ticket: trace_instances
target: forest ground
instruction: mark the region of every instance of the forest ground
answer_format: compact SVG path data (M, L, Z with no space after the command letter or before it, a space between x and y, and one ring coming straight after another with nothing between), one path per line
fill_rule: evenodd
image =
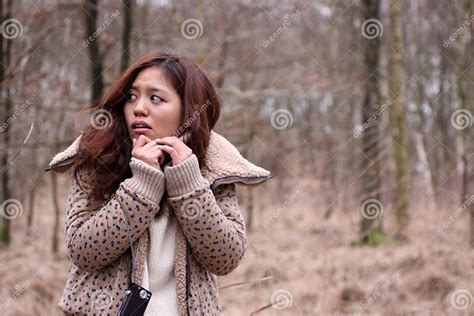
M256 225L248 234L248 249L240 265L233 273L219 278L221 300L225 315L247 315L268 305L273 300L276 304L260 311L255 315L342 315L357 314L384 315L474 315L471 293L474 293L474 250L468 248L468 214L463 210L447 224L445 220L460 207L455 203L429 212L419 200L411 209L410 239L408 243L400 244L390 239L378 247L364 247L351 245L357 237L359 210L336 211L328 220L324 219L321 197L314 193L320 190L314 180L299 181L299 186L282 196L278 195L269 184L258 188L256 194ZM49 183L39 187L33 231L28 237L26 230L26 211L12 222L13 242L10 249L0 248L0 315L60 315L57 306L68 272L68 259L63 235L65 211L61 215L60 252L54 256L50 255L53 214ZM60 176L60 207L65 210L69 184L68 176ZM386 208L384 227L388 235L395 230L395 217ZM236 283L252 280L256 283L227 287ZM245 199L244 191L240 189L239 198ZM245 206L241 209L246 217Z

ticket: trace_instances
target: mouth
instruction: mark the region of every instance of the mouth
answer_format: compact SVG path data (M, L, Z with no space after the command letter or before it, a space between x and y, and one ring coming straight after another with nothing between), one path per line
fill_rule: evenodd
M152 129L151 128L146 122L142 121L136 121L138 122L133 122L131 126L132 130L138 133L143 133L148 131Z

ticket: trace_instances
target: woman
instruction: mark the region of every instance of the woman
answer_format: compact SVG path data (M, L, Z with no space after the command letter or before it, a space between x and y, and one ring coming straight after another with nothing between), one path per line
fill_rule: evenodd
M47 170L62 172L72 167L73 171L72 184L68 199L66 222L67 249L71 260L69 277L58 307L66 314L117 315L129 287L134 284L152 292L144 315L217 315L221 313L218 291L217 276L226 275L237 267L244 254L246 246L245 224L236 199L236 183L257 184L271 178L270 172L247 161L230 142L212 130L220 114L220 104L214 88L208 78L190 59L167 54L156 53L142 58L129 67L111 87L91 116L91 122L68 148L54 157Z

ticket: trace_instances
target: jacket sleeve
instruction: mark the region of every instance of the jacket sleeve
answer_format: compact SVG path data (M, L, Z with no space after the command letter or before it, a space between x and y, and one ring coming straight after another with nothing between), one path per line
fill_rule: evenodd
M88 271L96 271L111 263L122 255L130 246L127 229L127 217L131 235L132 241L137 240L146 229L159 209L159 204L165 189L165 179L162 171L149 165L144 162L132 157L130 163L130 167L132 171L132 177L124 180L110 199L100 208L92 209L86 193L78 185L73 177L68 199L65 231L68 253L72 261L78 268ZM82 184L84 179L87 183L88 171L82 170L78 173Z
M236 184L225 184L216 188L214 192L210 189L209 181L203 178L200 171L197 158L194 153L192 156L179 164L171 167L165 167L166 188L170 202L186 238L190 245L193 256L209 271L217 275L226 275L236 268L244 255L246 247L246 239L245 224L239 209L236 193Z

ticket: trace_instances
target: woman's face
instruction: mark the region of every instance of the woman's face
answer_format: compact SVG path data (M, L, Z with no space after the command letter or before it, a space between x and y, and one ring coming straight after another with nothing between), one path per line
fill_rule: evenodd
M179 96L171 84L164 77L159 67L149 67L140 72L132 85L132 89L128 92L127 99L124 109L124 113L130 138L137 138L142 134L151 139L161 138L174 135L180 124L180 108L181 102ZM147 127L138 125L144 122Z

